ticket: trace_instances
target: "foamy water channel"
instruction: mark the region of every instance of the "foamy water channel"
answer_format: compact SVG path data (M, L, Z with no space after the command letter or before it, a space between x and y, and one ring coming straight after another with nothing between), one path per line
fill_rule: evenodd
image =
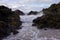
M32 26L32 20L43 15L44 14L40 14L36 15L28 15L20 16L21 20L22 21L23 21L22 27L23 25L22 29L17 30L19 31L19 33L15 35L11 34L11 35L4 39L2 40L60 40L60 30L54 30L54 29L42 30L44 29L40 30L36 28L37 27Z

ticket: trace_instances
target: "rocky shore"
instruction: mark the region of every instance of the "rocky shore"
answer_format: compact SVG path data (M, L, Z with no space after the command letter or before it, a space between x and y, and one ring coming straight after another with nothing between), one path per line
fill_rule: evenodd
M22 28L20 27L22 23L20 20L20 16L19 18L20 14L16 13L16 11L12 11L11 9L7 7L2 5L1 7L0 5L0 40L4 39L3 38L8 36L9 34L10 36L11 31L14 35L18 33L17 29Z
M42 10L44 15L41 17L39 17L33 20L33 26L37 26L38 29L48 28L53 29L60 29L60 3L56 4L53 4L48 8Z

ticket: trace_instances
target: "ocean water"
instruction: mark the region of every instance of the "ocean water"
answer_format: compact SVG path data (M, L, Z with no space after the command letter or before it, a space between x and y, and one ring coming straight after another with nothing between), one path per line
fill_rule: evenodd
M14 35L11 33L11 35L6 38L2 39L5 40L60 40L60 30L51 29L43 30L44 29L40 30L38 29L34 26L32 26L32 20L38 17L40 17L44 14L41 13L37 15L28 15L20 16L21 20L22 22L23 20L22 27L23 25L22 29L17 30L20 32L18 34Z

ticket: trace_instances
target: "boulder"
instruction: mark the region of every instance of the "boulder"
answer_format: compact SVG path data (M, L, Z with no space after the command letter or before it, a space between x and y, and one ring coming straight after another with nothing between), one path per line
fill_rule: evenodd
M27 14L30 15L35 15L39 13L36 11L31 11Z
M22 11L18 10L15 10L14 13L20 15L25 15Z
M20 15L15 13L14 14L14 10L13 12L10 8L4 6L0 6L0 40L4 39L3 38L8 36L8 34L9 36L12 31L14 33L12 34L17 34L18 33L17 29L20 28L22 27L20 27L22 23L20 20Z
M56 4L53 4L48 8L42 10L44 14L42 17L39 17L33 20L33 23L38 27L36 28L42 29L46 28L55 29L60 29L60 10L59 12L60 8L60 3Z

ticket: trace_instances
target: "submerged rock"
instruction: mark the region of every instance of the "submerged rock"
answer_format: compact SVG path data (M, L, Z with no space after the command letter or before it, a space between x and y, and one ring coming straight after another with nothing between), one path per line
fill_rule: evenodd
M7 37L9 35L10 35L11 32L13 32L13 34L17 34L18 33L17 29L20 28L20 27L22 23L20 20L19 14L14 13L12 10L7 7L3 6L0 6L0 40L2 40L2 38Z
M36 24L37 28L42 29L43 28L47 28L56 29L60 29L60 3L56 4L52 4L49 8L45 9L42 10L44 14L42 17L39 17L33 20L33 23Z

